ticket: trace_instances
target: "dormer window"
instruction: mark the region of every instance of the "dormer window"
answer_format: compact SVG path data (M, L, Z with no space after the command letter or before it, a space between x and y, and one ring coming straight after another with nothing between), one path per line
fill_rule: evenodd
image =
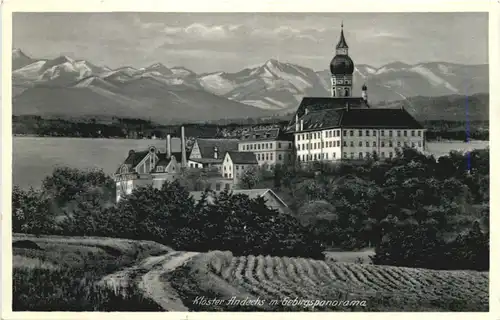
M128 172L128 167L126 166L122 166L121 170L120 168L120 173L123 174L129 173Z
M157 172L164 172L164 167L162 166L157 166L156 171Z

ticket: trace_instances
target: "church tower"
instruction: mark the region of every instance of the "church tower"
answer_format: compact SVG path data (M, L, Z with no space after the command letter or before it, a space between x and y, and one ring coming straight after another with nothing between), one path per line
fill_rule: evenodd
M331 78L331 97L352 97L352 79L353 81L354 63L348 55L348 50L349 48L346 42L343 31L343 22L341 28L341 32L339 41L336 46L336 54L332 60L330 64Z

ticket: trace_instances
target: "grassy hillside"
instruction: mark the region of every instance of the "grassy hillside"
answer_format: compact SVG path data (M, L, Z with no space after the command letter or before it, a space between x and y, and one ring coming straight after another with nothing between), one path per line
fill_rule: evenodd
M133 287L129 287L125 293L120 294L112 290L98 286L98 281L106 275L115 271L135 264L146 257L153 255L160 255L172 251L168 247L149 241L136 241L121 239L90 237L69 237L47 236L38 237L24 234L13 234L13 311L121 311L134 310L153 311L159 308L155 303L146 299Z
M278 311L323 310L370 311L488 311L488 272L462 271L441 271L339 262L329 259L324 261L300 258L252 256L235 257L229 252L214 251L209 253L179 252L154 242L92 237L68 237L48 236L38 237L21 234L13 234L13 310L48 311L227 311L259 310ZM259 306L227 305L232 296L242 300L260 299L265 302ZM200 296L224 300L216 305L208 305L195 299ZM310 301L294 305L294 298ZM277 301L277 305L269 305L272 299Z
M300 258L251 256L233 257L231 253L218 251L199 255L185 265L170 273L166 278L180 294L185 304L191 309L201 311L228 311L257 310L288 311L311 310L404 311L488 311L488 273L469 271L440 271L347 263L327 262ZM265 302L260 306L240 306L226 302L233 297L252 300L259 298ZM285 302L296 298L316 301L329 301L330 305L300 306ZM195 302L196 297L204 295L209 299L215 298L225 300L225 303L208 305ZM339 302L348 300L356 301L347 306ZM270 303L274 298L279 301L277 305Z

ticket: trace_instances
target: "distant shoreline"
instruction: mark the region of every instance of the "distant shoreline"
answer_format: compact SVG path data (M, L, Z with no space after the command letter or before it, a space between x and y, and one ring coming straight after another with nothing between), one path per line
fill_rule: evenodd
M112 137L85 137L63 136L46 136L23 134L13 134L11 138L50 138L81 139L94 140L98 139L117 140L137 140L135 141L150 140L152 141L157 140L165 140L162 138L151 139L145 138L134 138ZM456 143L480 142L488 142L491 140L471 139L468 142L460 140L444 139L439 140L435 139L428 139L427 142L439 143L440 142L447 143L451 143L458 142Z

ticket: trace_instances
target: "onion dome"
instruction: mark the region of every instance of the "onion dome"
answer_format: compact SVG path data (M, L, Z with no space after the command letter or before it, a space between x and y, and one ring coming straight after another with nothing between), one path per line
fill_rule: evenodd
M331 60L330 67L331 74L352 74L354 71L354 64L352 60L349 56L345 55L337 55Z

